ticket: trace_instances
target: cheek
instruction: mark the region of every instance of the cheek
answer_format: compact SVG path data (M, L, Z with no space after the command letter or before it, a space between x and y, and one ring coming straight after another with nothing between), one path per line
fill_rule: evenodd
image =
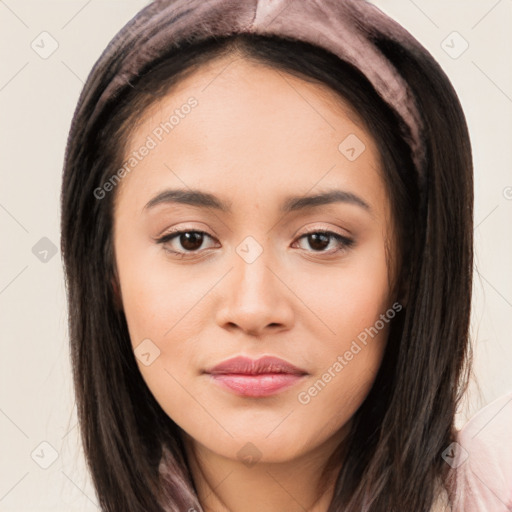
M374 381L381 364L389 332L390 322L397 312L391 307L389 292L388 269L385 250L381 243L368 246L356 256L346 269L340 270L335 280L331 274L328 279L316 283L315 292L308 295L313 310L320 311L322 323L329 328L329 334L321 337L321 348L318 352L315 378L302 387L297 395L297 402L308 412L304 417L306 422L316 422L315 418L322 418L324 431L332 433L350 419L365 399Z
M163 248L151 241L145 244L127 238L117 245L117 262L123 306L131 339L134 347L144 339L150 338L160 345L164 340L171 338L179 331L181 336L193 335L193 332L184 332L190 324L190 312L197 327L198 307L220 272L200 272L192 265L178 265L169 261L163 253Z
M206 316L203 308L206 304L208 291L218 279L217 272L202 279L192 269L185 271L181 268L171 271L169 262L162 257L156 258L151 257L151 250L144 253L119 251L118 260L119 279L121 284L123 306L132 346L135 351L136 361L143 378L154 397L166 413L179 425L187 426L190 421L190 414L194 418L202 418L200 410L192 412L190 407L194 405L190 395L199 396L199 390L194 389L191 384L197 376L195 372L199 366L197 359L202 354L198 334L202 333L201 320ZM199 420L193 421L200 424Z
M367 244L359 251L348 255L346 260L341 268L324 270L322 275L318 274L309 282L307 286L303 286L302 295L312 311L317 312L318 320L324 327L324 346L327 352L344 349L347 342L357 337L361 332L375 324L381 314L385 313L390 304L390 293L385 249L382 243Z
M217 266L179 265L168 260L160 246L140 247L127 241L126 245L120 246L117 256L119 279L121 286L122 302L132 346L135 352L139 369L145 381L155 398L175 421L180 419L180 413L189 411L191 398L187 391L191 389L190 383L198 375L205 349L214 353L211 345L202 333L206 332L212 317L210 293L225 272ZM151 354L151 364L146 365L144 358L138 357L139 352Z

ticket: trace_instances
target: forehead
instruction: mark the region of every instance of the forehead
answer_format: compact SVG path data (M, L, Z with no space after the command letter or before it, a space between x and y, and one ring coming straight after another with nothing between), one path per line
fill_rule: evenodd
M338 127L332 124L332 115L347 119L364 131L366 127L365 123L352 105L338 93L325 84L306 75L298 75L246 57L234 53L215 58L199 66L186 70L184 76L171 86L164 98L156 101L143 112L138 115L137 126L148 130L162 113L180 108L192 94L201 104L201 109L195 109L194 118L200 119L198 112L206 115L221 104L223 115L219 118L218 129L222 128L223 120L236 113L243 115L242 102L247 110L255 109L262 114L270 112L273 114L268 119L274 123L280 119L284 124L303 119L311 122L313 113L317 117L315 125L321 121L334 132ZM242 123L243 119L238 116L237 122ZM293 117L286 116L292 112ZM252 123L252 118L247 121Z
M280 194L300 191L304 193L317 185L322 187L343 185L366 189L366 194L376 199L383 187L378 150L363 121L351 106L326 85L303 79L283 71L235 56L214 60L193 71L169 90L165 97L140 114L129 139L125 161L150 142L151 148L142 159L133 160L134 166L122 181L117 192L133 201L138 197L145 198L164 184L206 188L212 190L222 189L228 197L236 197L240 191L252 192L255 199L263 188L269 201L273 190Z

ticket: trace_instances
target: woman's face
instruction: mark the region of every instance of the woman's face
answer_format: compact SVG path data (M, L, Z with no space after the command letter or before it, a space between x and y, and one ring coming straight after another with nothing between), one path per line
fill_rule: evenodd
M120 294L139 371L161 407L193 440L195 447L223 457L242 460L289 461L335 444L369 391L383 357L390 320L399 308L390 293L392 262L387 261L386 245L394 255L395 238L376 145L354 112L326 87L249 61L221 58L188 76L156 105L146 112L132 134L126 159L129 163L116 190L114 242ZM238 356L253 360L269 356L283 361L263 364L219 364Z

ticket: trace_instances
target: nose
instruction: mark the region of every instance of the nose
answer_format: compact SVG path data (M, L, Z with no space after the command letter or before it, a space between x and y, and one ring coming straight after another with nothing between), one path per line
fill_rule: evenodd
M237 253L233 254L233 268L224 278L219 306L216 315L216 321L221 327L232 330L239 328L246 333L255 336L261 336L267 333L290 329L292 325L294 316L293 303L293 293L287 285L285 272L268 258L265 250L254 261L246 260Z

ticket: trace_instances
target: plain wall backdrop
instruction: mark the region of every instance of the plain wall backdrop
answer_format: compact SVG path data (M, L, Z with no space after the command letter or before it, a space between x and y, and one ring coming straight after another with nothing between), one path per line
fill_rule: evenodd
M67 336L67 310L59 246L60 186L65 145L70 123L82 86L95 61L118 30L148 2L141 0L0 0L0 110L0 157L1 161L0 216L2 239L0 278L1 335L0 386L0 511L99 511L94 490L86 470L77 430ZM477 410L512 388L512 338L510 333L512 310L512 136L512 68L509 55L512 48L512 0L373 0L375 4L410 31L428 49L450 77L465 110L472 139L475 170L475 271L472 328L474 348L474 377L464 405L456 419L459 427Z

